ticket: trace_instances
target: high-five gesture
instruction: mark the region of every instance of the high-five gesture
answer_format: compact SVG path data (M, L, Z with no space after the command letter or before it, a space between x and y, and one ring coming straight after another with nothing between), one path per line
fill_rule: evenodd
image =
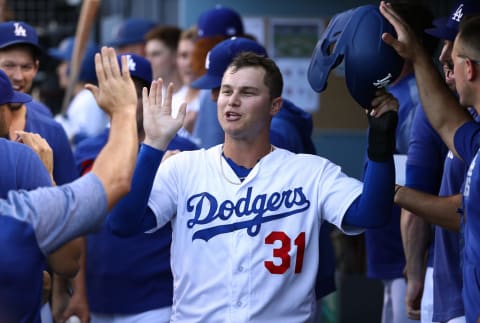
M172 107L173 84L169 84L166 91L166 97L163 101L162 92L163 81L160 79L152 82L150 92L144 87L142 95L143 99L143 119L145 135L144 143L157 149L161 150L165 150L170 141L176 134L183 124L186 112L186 103L183 103L176 118L172 117Z
M101 53L97 53L95 57L95 65L98 82L98 87L92 84L87 84L86 88L90 90L94 95L98 104L105 112L111 116L117 112L123 112L126 108L129 113L135 113L137 104L137 97L135 87L130 75L126 56L122 56L122 66L121 71L118 62L114 48L102 47Z
M395 49L400 56L413 62L417 58L425 56L423 47L417 39L411 28L393 9L390 4L384 1L381 1L379 9L382 14L390 23L394 28L397 34L397 38L390 34L386 33L382 35L383 41ZM423 56L419 54L424 54Z

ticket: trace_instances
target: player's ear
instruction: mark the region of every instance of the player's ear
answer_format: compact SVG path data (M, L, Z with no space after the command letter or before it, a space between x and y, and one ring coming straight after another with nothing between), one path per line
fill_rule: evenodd
M273 116L279 112L281 108L283 101L281 97L276 97L278 98L273 99L271 104L270 113Z

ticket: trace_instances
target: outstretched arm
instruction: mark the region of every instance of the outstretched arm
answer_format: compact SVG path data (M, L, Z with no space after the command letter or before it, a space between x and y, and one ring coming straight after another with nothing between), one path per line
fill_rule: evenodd
M395 195L395 203L404 208L428 221L430 223L438 225L446 229L454 231L458 231L460 226L460 216L458 211L461 206L462 198L460 194L449 196L439 196L426 193L410 188L401 186Z
M92 168L92 173L98 176L105 189L107 197L107 208L109 209L124 195L128 192L137 155L138 145L136 118L137 97L135 87L130 75L126 56L122 56L122 71L119 67L114 49L103 47L100 54L95 55L95 64L99 87L87 83L87 89L91 90L101 108L110 115L111 123L109 138L106 144L98 156Z
M463 124L471 120L470 116L459 104L441 77L430 58L419 41L416 38L412 30L394 10L388 3L382 1L380 5L380 11L387 20L392 24L398 36L395 39L391 34L387 34L382 35L382 39L396 50L399 55L411 61L413 65L419 93L425 113L431 124L439 134L444 142L453 153L458 156L454 146L454 135L457 129Z
M171 118L171 100L173 92L173 86L171 83L167 89L167 96L162 105L162 80L152 82L150 94L145 87L143 90L143 102L144 120L145 140L140 149L139 155L132 182L132 188L129 194L121 200L117 206L113 209L107 220L107 226L116 234L122 236L132 235L152 228L156 226L156 220L154 214L147 206L155 175L168 144L182 125L185 114L186 104L182 104L177 118Z
M395 133L398 117L397 118L398 101L390 94L383 90L376 93L376 97L372 102L373 109L368 114L369 128L367 154L368 158L364 176L364 184L362 194L351 204L346 213L343 220L343 225L355 226L365 228L373 228L385 225L389 221L392 211L395 182L395 169L393 161L393 155L395 148Z

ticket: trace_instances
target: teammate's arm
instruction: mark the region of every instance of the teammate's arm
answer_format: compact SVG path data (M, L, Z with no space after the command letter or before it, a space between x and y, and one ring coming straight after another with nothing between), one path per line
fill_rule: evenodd
M395 195L394 202L398 205L421 217L431 223L453 231L458 231L460 227L460 222L461 218L458 211L461 208L462 198L461 194L449 196L438 196L426 193L407 187L400 187Z
M367 152L368 158L364 178L364 184L362 194L350 205L345 214L342 225L352 226L366 228L373 228L382 226L388 223L392 210L395 182L395 169L393 159L393 155L395 148L395 132L398 120L397 112L392 110L398 109L398 101L385 91L380 89L372 102L373 109L369 111L368 118L369 124L368 143Z
M186 106L185 102L180 108L177 118L171 118L171 106L173 91L173 84L169 84L166 91L167 95L164 101L162 98L162 80L157 81L153 81L149 93L145 87L142 92L145 137L145 141L141 146L133 176L131 190L119 203L111 212L107 220L107 227L116 234L122 236L127 236L156 227L156 219L151 209L147 207L149 196L153 185L154 177L166 149L170 141L181 127L185 116Z

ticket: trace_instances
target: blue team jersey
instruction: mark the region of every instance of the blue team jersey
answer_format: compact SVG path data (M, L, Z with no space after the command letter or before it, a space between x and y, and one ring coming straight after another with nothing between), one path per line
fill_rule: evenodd
M448 150L442 139L430 124L422 108L417 110L415 116L408 153L406 173L406 186L431 194L438 195L443 174L443 164ZM427 266L433 267L434 247L434 238L430 243L427 262Z
M464 307L462 297L462 286L463 280L461 267L460 254L461 254L459 241L460 237L458 233L443 228L439 226L435 226L435 242L433 279L434 283L433 293L434 297L434 303L433 320L440 322L447 321L453 318L463 316L464 314ZM461 193L462 186L466 173L467 167L465 163L456 157L449 151L445 159L443 176L439 194L441 196L447 196ZM472 109L470 111L474 117L476 112Z
M27 146L1 138L0 139L0 156L2 156L0 167L0 198L6 198L8 191L21 189L30 190L44 186L51 186L51 182L49 174L37 155Z
M301 109L288 100L284 99L280 110L272 119L270 130L270 135L271 143L276 146L290 151L296 153L301 153L316 154L316 150L312 140L313 122L311 114Z
M462 292L467 322L476 322L480 315L480 212L480 170L480 159L478 158L480 145L480 124L472 121L463 125L457 130L454 140L455 148L468 167L463 190L464 226L463 230L464 234L463 239L464 243L463 258L463 292Z
M0 139L0 153L2 160L0 167L0 198L5 199L8 195L9 201L0 200L0 322L40 322L40 309L42 304L43 280L43 271L46 267L45 255L54 250L69 239L70 230L63 230L61 221L69 219L60 215L61 222L53 210L59 211L68 204L62 204L62 198L58 196L49 200L50 193L35 193L35 199L25 198L29 193L16 193L20 189L30 190L43 186L51 186L50 177L45 167L35 153L25 145ZM69 206L74 206L78 207L78 203L69 203Z
M72 150L66 134L62 126L54 120L36 112L32 112L33 110L27 106L27 113L26 118L25 131L37 133L43 137L46 140L53 150L54 164L53 176L57 185L68 183L78 177L78 173L76 172Z
M105 224L97 233L87 235L86 279L87 283L87 295L91 312L107 314L135 314L172 305L173 289L173 279L170 267L171 226L168 224L157 232L150 234L141 233L130 237L120 237L113 234ZM89 170L91 164L107 141L109 129L106 129L103 133L95 137L84 140L76 147L76 163L82 173ZM187 138L176 135L166 149L193 150L199 148Z
M386 279L388 280L403 277L403 270L405 266L405 258L403 248L400 226L400 207L394 206L389 223L384 227L376 229L369 229L365 231L365 239L367 251L367 274L369 278ZM410 74L394 85L389 88L389 92L399 100L398 119L398 124L396 132L396 154L407 154L408 144L411 137L414 116L417 110L422 109L415 80L414 75Z

